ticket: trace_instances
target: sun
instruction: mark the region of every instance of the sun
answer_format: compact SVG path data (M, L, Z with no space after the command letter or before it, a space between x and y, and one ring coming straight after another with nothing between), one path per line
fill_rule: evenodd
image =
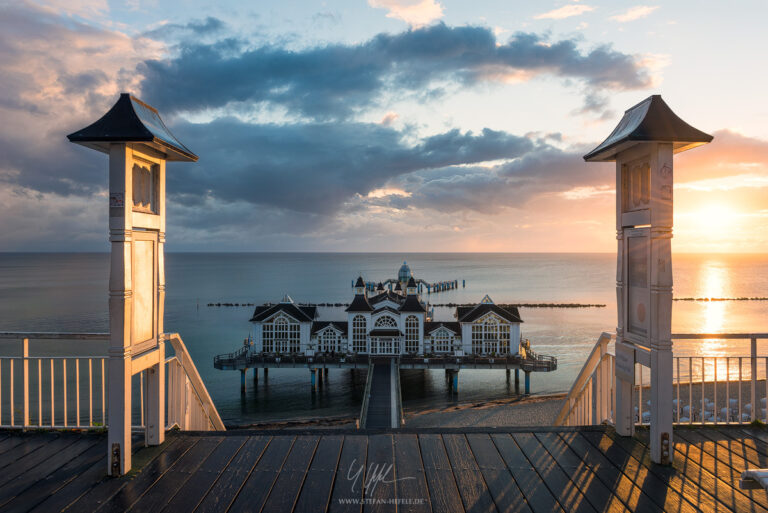
M728 230L733 227L738 216L736 212L731 207L721 204L710 204L696 211L695 211L693 219L702 231L708 232L714 235L720 235L723 231Z

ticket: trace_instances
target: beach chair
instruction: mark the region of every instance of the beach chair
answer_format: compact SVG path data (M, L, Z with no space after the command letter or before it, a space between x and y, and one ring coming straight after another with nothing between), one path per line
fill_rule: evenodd
M762 488L768 491L768 469L747 469L742 474L739 483L739 487L742 489L757 489Z

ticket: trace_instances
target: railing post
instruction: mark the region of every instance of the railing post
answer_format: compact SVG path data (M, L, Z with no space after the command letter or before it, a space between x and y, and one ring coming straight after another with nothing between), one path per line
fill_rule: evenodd
M25 337L22 341L23 383L23 427L29 426L29 366L28 362L29 352L29 339Z
M755 421L757 418L757 411L759 410L759 406L757 403L757 396L756 392L757 388L757 338L753 335L751 338L751 355L750 359L751 371L751 421ZM768 375L765 379L768 380Z
M145 437L147 445L159 445L164 442L165 426L165 342L161 341L158 348L159 353L158 360L159 363L147 369L147 401L146 426Z

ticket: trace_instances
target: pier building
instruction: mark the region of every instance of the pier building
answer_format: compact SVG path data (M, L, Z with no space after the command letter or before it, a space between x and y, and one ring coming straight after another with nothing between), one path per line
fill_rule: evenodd
M385 289L382 282L373 292L369 291L362 277L357 278L353 299L346 309L346 319L320 320L316 306L296 304L288 294L278 303L257 306L250 321L254 324L254 335L249 347L250 353L293 354L312 356L318 354L403 355L417 356L430 354L459 356L470 355L499 356L519 353L522 320L516 307L500 307L487 295L477 305L457 307L454 314L455 321L433 321L418 291L416 280L411 275L405 282L404 293L399 280L393 290Z

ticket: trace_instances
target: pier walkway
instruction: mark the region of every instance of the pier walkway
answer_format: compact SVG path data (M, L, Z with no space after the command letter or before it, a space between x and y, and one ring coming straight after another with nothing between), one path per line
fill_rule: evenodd
M389 359L375 360L371 363L369 370L369 377L366 384L365 397L361 411L361 427L368 429L382 429L399 427L402 421L401 408L401 399L399 391L399 372L397 361L393 358Z
M674 465L666 468L649 463L648 432L642 428L634 438L619 438L609 426L569 428L389 430L229 431L218 433L171 433L161 447L134 449L134 471L124 477L106 478L106 434L0 432L0 511L40 511L106 512L115 511L255 512L396 511L420 512L509 511L613 511L674 512L715 511L768 512L768 499L764 490L740 490L737 483L743 469L768 466L768 430L746 427L676 428Z

